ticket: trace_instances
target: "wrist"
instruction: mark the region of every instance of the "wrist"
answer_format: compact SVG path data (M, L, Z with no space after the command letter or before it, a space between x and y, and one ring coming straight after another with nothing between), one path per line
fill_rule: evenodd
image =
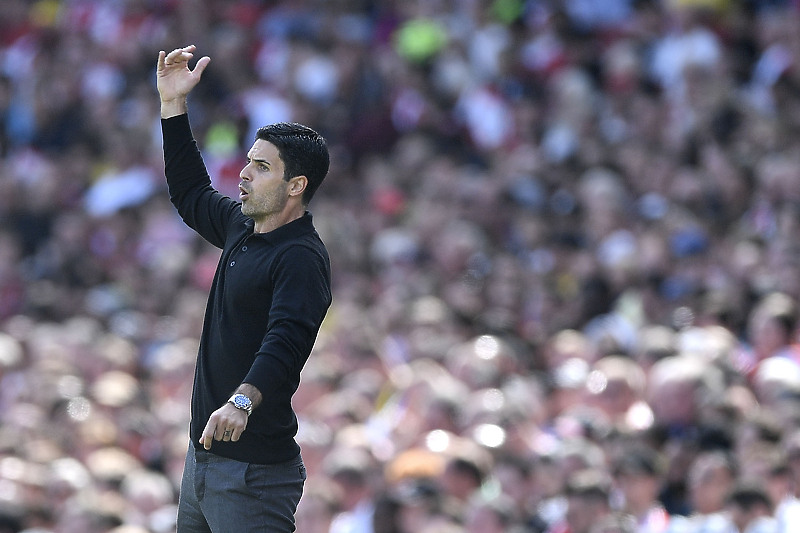
M169 100L161 100L161 118L164 119L183 114L188 113L188 106L185 97Z
M252 402L254 409L259 406L262 400L262 395L258 388L251 384L247 383L243 383L233 392L237 393L241 393L247 396Z
M261 403L262 397L260 391L253 385L246 383L242 383L228 400L228 402L238 409L246 412L249 417L253 410L255 408Z
M246 395L242 393L235 393L229 398L228 403L232 404L234 407L242 411L246 412L248 418L252 412L253 404L250 398Z

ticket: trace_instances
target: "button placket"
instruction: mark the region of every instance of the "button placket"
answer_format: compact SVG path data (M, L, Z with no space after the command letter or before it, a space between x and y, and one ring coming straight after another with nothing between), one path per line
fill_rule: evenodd
M246 252L248 249L248 244L244 244L239 247L239 251L242 252ZM229 267L231 267L235 266L236 262L236 260L235 259L231 259L229 263Z

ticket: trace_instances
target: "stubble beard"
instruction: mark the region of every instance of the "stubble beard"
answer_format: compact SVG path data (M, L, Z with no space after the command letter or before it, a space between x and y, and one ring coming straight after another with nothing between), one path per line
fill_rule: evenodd
M288 202L288 196L285 194L288 183L278 191L266 198L258 199L254 199L251 192L247 202L242 202L241 206L241 210L244 215L256 220L263 219L276 214L282 212Z

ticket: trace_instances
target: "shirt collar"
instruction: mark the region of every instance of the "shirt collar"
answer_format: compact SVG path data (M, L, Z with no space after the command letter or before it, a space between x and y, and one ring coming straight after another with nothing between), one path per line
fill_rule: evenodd
M314 229L312 216L309 211L305 211L304 215L269 232L265 233L254 233L254 236L264 239L273 244L292 239L315 230ZM246 225L251 232L253 232L255 223L252 219L247 219Z

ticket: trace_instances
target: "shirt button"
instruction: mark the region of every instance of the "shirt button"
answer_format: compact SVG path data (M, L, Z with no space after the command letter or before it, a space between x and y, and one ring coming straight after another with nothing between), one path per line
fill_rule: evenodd
M242 246L241 250L243 251L247 251L248 247L245 245L246 246Z
M231 261L229 266L231 266L231 267L235 265L235 261Z

